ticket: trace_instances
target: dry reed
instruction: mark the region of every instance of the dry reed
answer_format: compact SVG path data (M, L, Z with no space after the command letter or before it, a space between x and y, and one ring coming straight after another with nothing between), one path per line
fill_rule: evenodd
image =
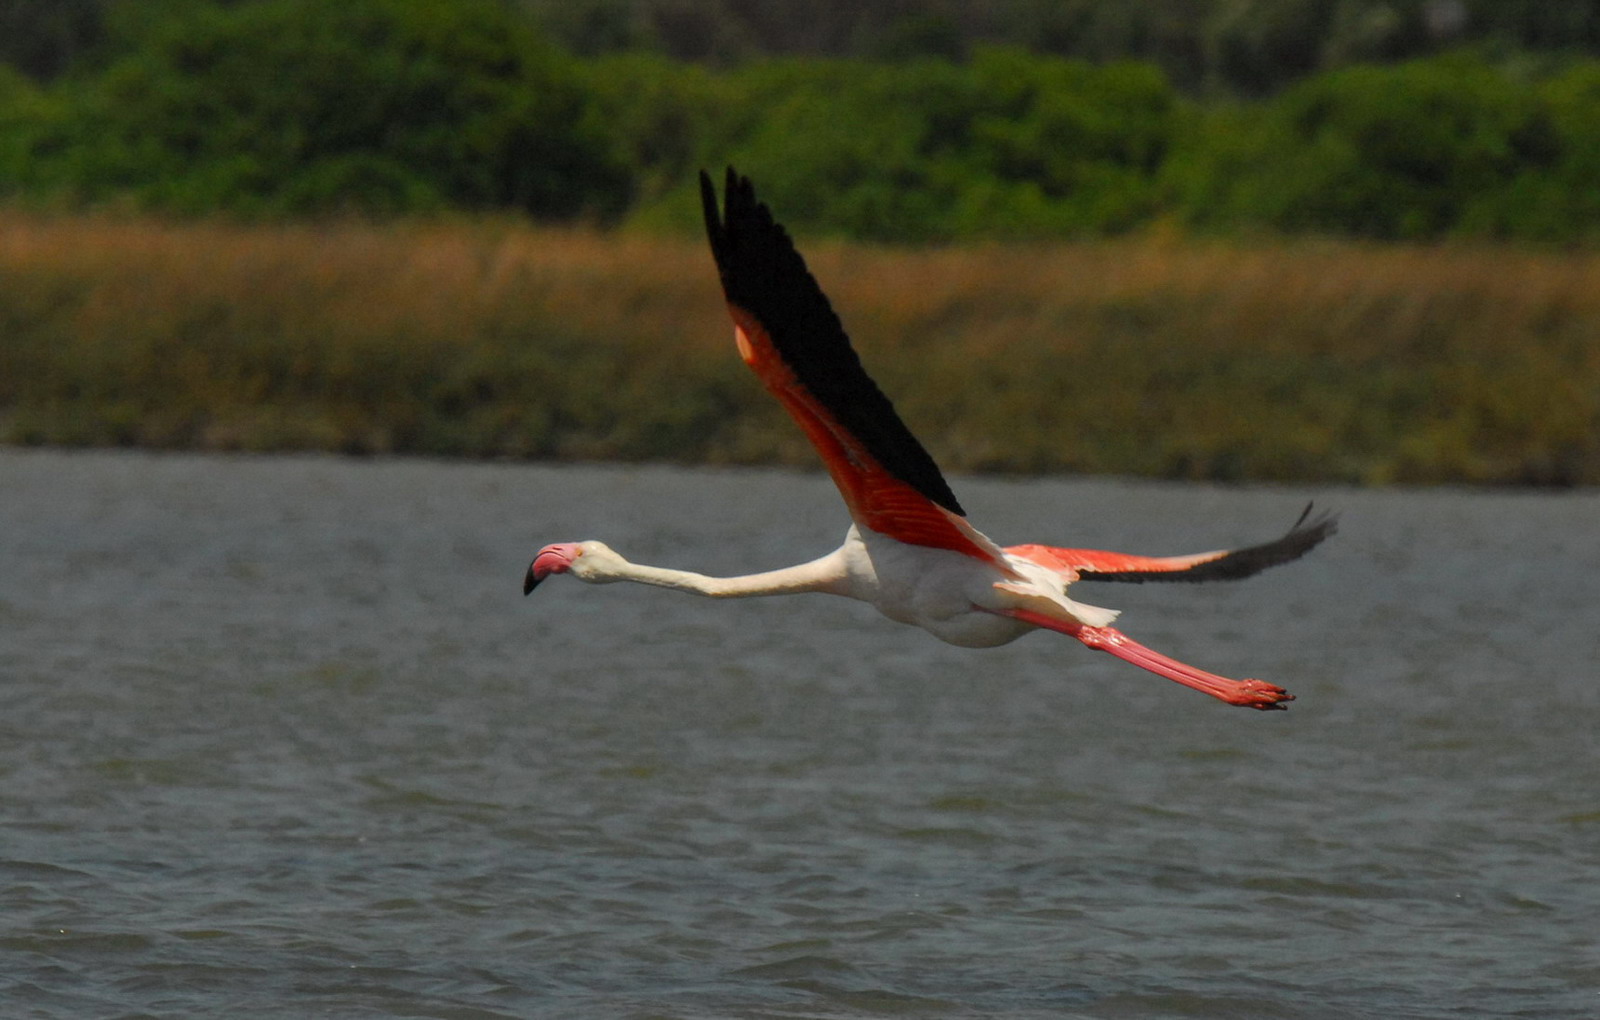
M1075 244L902 250L829 243L803 245L874 374L943 464L961 470L1106 472L1183 478L1573 484L1600 484L1600 256L1482 246L1388 247L1326 242L1191 243L1152 238ZM14 443L113 444L216 449L316 449L488 456L809 463L814 456L733 356L710 257L696 241L538 229L502 222L242 226L95 217L56 218L0 213L0 440Z

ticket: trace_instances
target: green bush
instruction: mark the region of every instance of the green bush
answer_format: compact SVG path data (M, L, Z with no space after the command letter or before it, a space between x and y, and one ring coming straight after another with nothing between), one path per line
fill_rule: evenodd
M1201 128L1190 133L1186 154L1168 169L1176 204L1189 221L1209 227L1265 226L1283 232L1320 232L1389 239L1422 239L1462 232L1483 232L1496 222L1505 222L1505 207L1520 178L1546 173L1559 158L1561 142L1549 111L1537 92L1470 56L1455 56L1385 68L1356 67L1309 79L1261 108L1235 108L1201 115Z
M200 216L219 213L267 218L349 212L384 215L507 209L541 220L619 220L681 233L699 230L695 170L733 163L760 183L762 194L794 230L898 243L1103 236L1174 224L1212 234L1307 233L1410 240L1466 236L1580 244L1600 241L1600 62L1492 51L1453 53L1386 67L1348 63L1417 51L1429 34L1422 6L1234 0L1198 5L1182 17L1206 47L1188 73L1218 74L1246 94L1267 90L1288 69L1343 65L1258 101L1180 98L1157 62L1087 62L1017 48L966 46L955 22L874 20L879 60L795 57L717 69L638 51L579 60L547 43L532 27L528 6L490 0L427 4L409 0L144 0L106 5L88 52L47 85L0 67L0 200L61 207L125 206ZM1104 58L1165 45L1142 37L1160 5L1015 1L1012 12L1079 31L1079 50ZM627 0L598 0L565 8L563 32L608 25L591 50L652 38L647 21L622 22ZM1498 31L1550 39L1572 20L1527 4L1497 7ZM58 24L36 10L24 22ZM797 25L808 15L773 11Z
M1033 57L1014 51L981 51L972 64L973 83L985 106L971 125L969 148L974 161L992 183L990 201L967 204L957 232L1028 236L1119 232L1145 222L1156 207L1155 176L1167 158L1177 100L1163 76L1152 65L1125 63L1094 67L1082 62Z
M698 169L727 159L728 141L744 128L733 121L739 114L729 77L697 65L680 63L643 52L600 58L584 63L583 69L599 118L623 155L638 200L647 204L693 180Z
M1600 239L1600 115L1600 64L1585 62L1539 85L1538 94L1545 120L1539 140L1539 159L1526 161L1498 194L1474 207L1464 224L1468 231L1502 237L1555 242L1594 242Z
M395 0L268 0L230 8L180 7L182 14L144 25L135 49L112 62L102 74L62 85L71 116L35 126L27 138L32 157L31 184L92 201L128 196L140 205L191 213L225 210L253 215L347 210L394 212L442 207L516 208L548 219L619 212L629 199L629 180L570 60L535 38L524 24L492 0L427 5Z
M715 98L717 113L707 128L708 145L679 144L675 153L700 152L700 166L732 162L761 183L763 196L798 230L893 242L946 241L965 237L1026 238L1124 231L1148 219L1157 201L1156 176L1166 154L1175 99L1163 77L1147 64L1100 67L1012 50L980 49L968 63L920 60L891 63L838 60L791 60L757 64L728 73ZM642 215L689 225L694 215L688 166L664 200L675 209L671 214L648 210Z
M27 141L50 117L49 108L52 104L43 92L22 74L0 63L0 196L13 194L23 188L30 155Z

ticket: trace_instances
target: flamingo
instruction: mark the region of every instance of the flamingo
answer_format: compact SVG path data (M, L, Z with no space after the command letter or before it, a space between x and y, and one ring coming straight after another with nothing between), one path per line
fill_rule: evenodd
M1199 669L1148 648L1111 626L1119 611L1081 603L1068 596L1074 582L1211 581L1246 577L1303 555L1335 531L1333 515L1312 516L1309 505L1285 535L1259 545L1180 556L1155 557L1033 544L1000 547L972 525L934 462L863 368L834 311L785 230L756 197L752 183L729 167L719 215L716 190L704 170L700 182L707 235L733 323L737 352L812 441L843 498L852 522L839 549L803 564L744 576L720 577L631 562L599 540L545 545L534 557L525 576L524 595L551 575L566 574L591 584L630 581L716 598L823 593L866 601L891 620L920 627L945 642L966 647L996 647L1039 629L1054 631L1232 705L1264 710L1283 709L1295 696L1277 685L1256 679L1235 680Z

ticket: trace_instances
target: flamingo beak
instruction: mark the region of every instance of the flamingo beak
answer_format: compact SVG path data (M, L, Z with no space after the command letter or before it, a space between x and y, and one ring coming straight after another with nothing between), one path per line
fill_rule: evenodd
M551 574L563 573L569 570L572 562L579 553L577 543L559 543L547 546L539 551L531 563L525 576L523 590L525 596L531 593L536 586Z

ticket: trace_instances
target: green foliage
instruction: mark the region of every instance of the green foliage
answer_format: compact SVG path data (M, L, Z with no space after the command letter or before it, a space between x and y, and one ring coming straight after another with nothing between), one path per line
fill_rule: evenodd
M1208 94L1266 95L1306 76L1362 62L1410 60L1468 44L1530 53L1600 55L1600 5L1593 0L985 0L896 0L868 4L806 0L500 0L519 17L533 21L570 51L587 58L627 51L648 51L679 60L731 64L778 56L816 56L877 59L962 58L978 45L997 44L1099 63L1133 60L1155 64L1183 90ZM44 81L126 51L129 27L161 18L183 6L230 6L263 0L8 0L0 5L0 60Z
M1125 230L1147 219L1155 206L1154 177L1166 159L1176 101L1164 77L1151 65L1121 63L1096 68L1081 62L1028 57L1017 51L987 51L973 62L975 84L986 105L971 127L971 156L997 185L990 207L965 208L960 233L974 233L986 223L997 224L1004 235L1019 236Z
M1307 79L1270 101L1202 104L1181 100L1153 65L1133 63L1094 65L994 47L977 49L965 62L790 59L716 73L654 57L609 58L590 67L609 123L628 141L641 201L634 219L692 229L697 219L692 172L732 162L761 182L763 193L796 230L894 242L1037 238L1118 233L1169 220L1211 233L1245 230L1411 239L1464 235L1558 241L1593 240L1600 138L1600 64L1580 63L1543 82L1502 69L1477 55L1457 54L1388 67L1360 66Z
M1595 144L1592 110L1591 75L1575 72L1541 90L1470 56L1458 55L1384 68L1356 67L1309 79L1264 106L1204 111L1167 172L1175 206L1193 224L1212 229L1264 227L1287 233L1328 233L1389 239L1424 239L1459 234L1571 239L1592 228L1570 217L1586 200L1580 182L1584 152Z
M0 4L0 62L36 78L50 78L64 73L72 63L97 45L101 36L101 19L105 0L10 0Z
M1311 75L1363 62L1392 62L1425 57L1463 46L1488 46L1531 53L1600 55L1600 5L1593 0L985 0L901 0L873 3L828 3L763 0L515 0L571 49L588 55L644 47L677 59L727 64L779 56L822 56L875 59L960 58L983 43L1016 46L1044 54L1106 63L1131 60L1152 63L1183 90L1204 95L1264 96Z
M44 95L29 79L5 66L0 64L0 195L12 190L23 175L29 154L25 139L42 123L49 119L49 102Z
M597 59L584 65L584 74L598 120L603 123L625 159L637 198L647 204L692 179L697 169L725 157L737 106L729 80L697 65L683 64L647 54L636 53Z
M954 239L973 236L1023 238L1124 231L1147 219L1156 201L1156 174L1164 159L1175 98L1159 73L1147 65L1120 64L1102 68L1013 50L979 49L967 63L930 60L894 62L791 60L756 64L701 83L700 93L717 113L698 146L677 134L665 199L685 226L692 220L691 167L731 162L762 183L763 194L795 229L898 242ZM651 103L664 95L636 79L617 94L643 98L632 110L648 109L655 125L683 126L688 116L670 116ZM643 218L674 218L647 206Z
M382 215L509 209L546 222L590 218L686 232L698 228L695 170L735 164L761 182L763 194L796 230L899 243L1110 235L1175 224L1206 233L1275 232L1409 239L1472 236L1573 244L1600 241L1600 62L1482 49L1381 66L1350 61L1392 58L1465 33L1480 21L1508 39L1600 41L1600 14L1591 20L1525 3L1484 9L1475 0L1375 4L1362 0L1209 0L1199 3L1016 0L986 13L935 0L845 11L727 0L690 9L628 0L524 4L567 33L592 30L593 50L639 47L715 14L728 34L704 45L741 52L782 28L810 39L810 49L876 52L880 59L791 57L716 69L638 50L580 59L545 42L519 6L496 0L425 4L409 0L128 0L102 7L91 55L48 85L0 68L0 199L53 207L110 206L265 218L347 212ZM1215 79L1211 95L1268 92L1294 67L1300 82L1266 99L1182 99L1162 68ZM1058 28L1095 62L975 41L1016 36L1026 20L1046 47Z
M1600 63L1584 63L1539 86L1538 95L1543 116L1540 159L1520 167L1495 201L1478 207L1468 225L1474 230L1506 237L1544 241L1600 241Z
M138 205L190 213L224 210L251 215L351 210L383 213L445 207L512 208L551 218L620 211L630 184L608 137L594 117L574 67L492 0L427 5L395 0L352 0L331 5L312 0L270 0L228 9L180 4L183 15L138 24L137 48L112 62L101 74L62 86L71 115L56 122L37 124L31 135L33 187L57 189L90 201L129 197Z

